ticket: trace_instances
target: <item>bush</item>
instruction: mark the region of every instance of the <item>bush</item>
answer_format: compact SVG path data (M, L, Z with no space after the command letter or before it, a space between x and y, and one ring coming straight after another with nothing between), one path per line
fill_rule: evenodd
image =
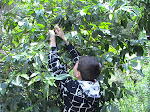
M2 111L11 111L15 112L30 111L44 111L42 112L60 111L63 107L63 103L62 103L56 88L53 75L48 68L47 55L50 49L49 46L49 37L48 30L53 28L56 23L63 28L66 33L66 36L82 55L88 54L96 57L100 61L104 68L102 71L103 75L99 77L102 93L100 108L102 112L108 110L113 111L119 111L114 105L110 104L111 101L122 99L123 94L128 94L127 89L120 83L115 82L109 83L110 79L113 75L115 69L119 69L124 73L134 69L141 75L144 76L140 65L139 60L145 59L147 46L146 45L147 41L146 32L149 32L148 22L143 21L150 17L144 7L149 7L149 2L140 1L133 5L134 1L130 2L119 1L101 2L96 0L88 1L58 0L60 1L52 0L6 0L1 2L2 8L2 12L0 27L2 34L0 35L1 59L0 63L1 65L0 70L1 74L0 87L0 99ZM57 46L60 51L60 55L63 63L69 63L67 66L69 70L70 74L72 74L71 68L72 65L70 61L69 56L65 51L64 43L61 40L57 39ZM125 29L129 27L129 34ZM129 57L135 55L135 58ZM139 9L138 5L142 6Z

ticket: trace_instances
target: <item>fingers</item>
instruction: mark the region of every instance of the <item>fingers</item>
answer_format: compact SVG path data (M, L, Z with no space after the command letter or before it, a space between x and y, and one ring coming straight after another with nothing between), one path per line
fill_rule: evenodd
M61 37L63 34L64 36L64 33L62 29L61 27L60 29L60 27L56 25L54 28L57 35Z
M58 25L57 24L54 28L55 30L60 31L60 29Z
M50 35L55 35L55 34L54 30L49 30Z
M49 30L50 35L51 33L55 33L54 32L53 30Z
M56 32L56 35L62 38L63 40L64 34L64 33L62 29L63 28L61 28L57 25L53 28L55 29L55 33L54 30L49 30L50 34L54 34L52 33L53 31L55 35Z
M60 29L58 25L57 24L54 28L56 33L59 33L57 32L61 31L61 27ZM52 33L54 33L54 30L49 30L50 35Z
M59 32L59 31L55 29L56 34L60 33Z
M60 27L56 25L54 28L56 33L58 34L62 32L61 28Z

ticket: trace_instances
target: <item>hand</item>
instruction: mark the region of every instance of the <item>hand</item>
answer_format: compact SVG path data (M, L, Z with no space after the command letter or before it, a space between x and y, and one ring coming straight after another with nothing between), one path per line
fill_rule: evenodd
M65 36L63 31L61 27L60 29L60 27L56 25L54 28L57 35L64 40L65 40Z
M55 36L55 34L54 30L49 30L50 36L51 38L51 36Z
M54 30L49 30L50 36L50 41L55 40L55 34Z
M55 33L54 30L49 30L50 36L50 47L56 47L55 37Z
M61 27L60 29L60 27L56 25L54 28L55 28L55 31L58 36L64 40L67 45L69 45L69 42L65 39L65 35L62 29Z

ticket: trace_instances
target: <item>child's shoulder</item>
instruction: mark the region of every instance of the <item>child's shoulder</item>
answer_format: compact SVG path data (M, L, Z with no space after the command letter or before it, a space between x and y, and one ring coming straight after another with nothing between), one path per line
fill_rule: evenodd
M63 87L67 88L67 90L73 93L75 93L76 89L79 88L81 89L80 85L79 87L79 82L78 81L71 78L66 78L65 80L61 81L61 83L63 86Z
M67 78L61 81L62 84L66 86L78 86L79 84L79 82L78 81L73 79L70 77L68 78Z

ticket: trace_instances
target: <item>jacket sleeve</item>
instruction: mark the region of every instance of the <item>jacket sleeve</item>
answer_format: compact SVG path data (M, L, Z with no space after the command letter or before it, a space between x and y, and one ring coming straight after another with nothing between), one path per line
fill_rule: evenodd
M75 65L78 60L79 60L80 54L74 47L72 44L69 44L67 47L68 50L72 57L72 61L74 65Z
M48 59L49 67L51 69L55 76L62 74L68 74L68 73L65 66L60 63L60 58L58 54L57 48L56 47L52 47L51 50L51 51L48 56L49 61Z

